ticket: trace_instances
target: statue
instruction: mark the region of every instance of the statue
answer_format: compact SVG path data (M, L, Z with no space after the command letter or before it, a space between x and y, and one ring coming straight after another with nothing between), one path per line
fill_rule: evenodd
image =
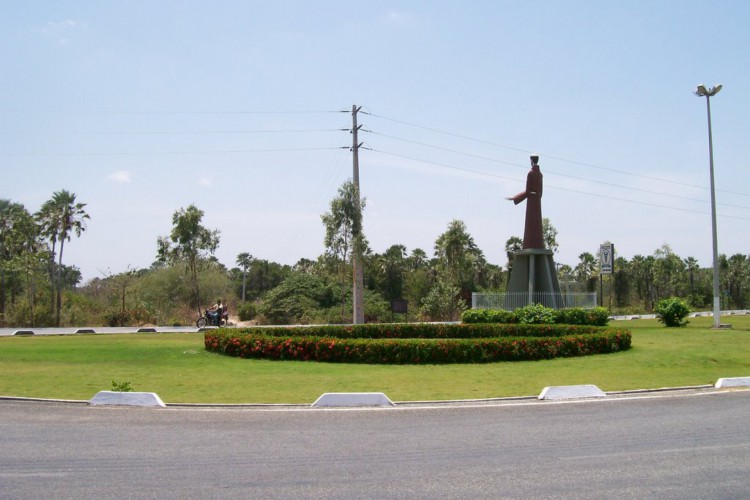
M542 221L541 201L543 186L543 177L538 164L539 157L535 155L530 156L531 164L531 169L527 175L526 190L506 199L513 201L516 205L526 200L526 206L525 227L523 241L523 249L545 249L543 236Z
M506 199L512 200L516 205L526 200L525 227L523 241L523 249L515 253L506 295L504 301L504 308L510 310L530 304L539 303L555 309L565 307L565 300L561 294L553 257L553 251L545 248L543 233L541 202L543 186L543 177L538 164L539 156L531 155L531 169L527 175L526 190Z

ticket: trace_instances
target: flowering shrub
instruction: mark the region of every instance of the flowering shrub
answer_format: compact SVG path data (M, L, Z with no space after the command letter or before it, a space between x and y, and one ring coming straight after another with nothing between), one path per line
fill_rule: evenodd
M417 323L394 323L388 324L371 323L356 325L335 325L259 327L250 327L231 330L235 332L280 337L323 337L361 339L466 339L516 336L521 337L536 337L572 335L598 332L602 328L585 325L551 325L517 324Z
M245 358L384 364L475 363L546 359L616 352L630 348L632 335L626 329L545 325L469 325L394 324L390 325L369 325L281 328L220 329L206 332L204 339L206 350L223 354ZM419 338L405 335L416 331L423 333Z

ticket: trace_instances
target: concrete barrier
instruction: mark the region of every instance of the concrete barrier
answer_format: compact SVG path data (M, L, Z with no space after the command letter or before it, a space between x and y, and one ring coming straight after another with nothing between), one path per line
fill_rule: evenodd
M315 408L324 407L390 407L395 406L393 402L382 393L325 393L318 398L311 406Z
M537 399L542 400L563 400L570 399L593 398L599 398L606 397L606 393L602 392L596 385L577 385L575 386L555 386L545 387Z
M100 391L89 401L89 405L95 406L100 405L134 406L145 407L166 407L165 403L155 393L145 392L127 392L105 391Z
M735 378L722 378L717 381L714 387L718 389L724 388L741 387L750 387L750 377L739 377Z

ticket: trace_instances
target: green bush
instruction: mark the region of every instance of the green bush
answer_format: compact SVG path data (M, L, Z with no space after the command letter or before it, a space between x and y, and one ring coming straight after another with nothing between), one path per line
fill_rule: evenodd
M133 392L133 389L129 381L119 382L112 380L112 387L111 392Z
M586 326L518 324L514 325L492 324L458 325L412 324L384 325L333 326L278 328L219 329L205 332L204 343L207 351L245 358L385 364L475 363L506 361L535 360L616 352L628 349L632 342L629 330Z
M511 311L491 309L471 309L466 311L462 314L461 321L464 323L513 323L517 322L515 315Z
M556 323L562 324L579 325L584 325L607 326L609 319L609 312L606 308L600 307L596 307L591 309L577 308L569 308L561 309L556 311L557 317Z
M131 317L128 311L123 311L119 308L110 308L104 315L104 319L107 325L111 327L125 326L130 325Z
M252 302L246 302L240 304L237 308L238 316L240 321L249 321L255 319L258 313L256 304Z
M156 321L145 308L141 307L128 308L124 310L118 307L110 307L102 316L107 325L111 327L124 326L131 326L146 323L156 323ZM175 320L171 320L167 324L179 324L179 322Z
M560 324L606 326L609 320L609 312L606 308L598 307L592 309L576 308L568 308L556 310L536 304L511 311L488 309L472 309L464 312L461 319L463 323L518 323L541 324Z
M673 296L672 298L664 299L658 302L654 310L659 321L668 327L677 327L686 326L688 322L685 318L687 317L690 312L689 307L686 302Z
M517 309L513 311L518 323L527 324L555 324L557 316L554 309L546 307L540 304L531 304Z

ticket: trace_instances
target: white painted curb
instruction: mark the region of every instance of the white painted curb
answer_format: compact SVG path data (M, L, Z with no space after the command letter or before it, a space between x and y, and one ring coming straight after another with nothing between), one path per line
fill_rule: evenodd
M89 405L117 405L130 406L153 407L166 407L165 403L161 400L157 394L148 392L128 392L100 391L89 401Z
M587 398L597 398L606 397L606 393L602 391L595 385L579 385L575 386L557 386L545 387L537 399L542 400L561 400Z
M386 407L395 406L393 402L383 393L325 393L318 398L312 405L312 407Z
M715 387L716 389L735 387L750 387L750 377L740 377L736 378L721 378L716 382Z

